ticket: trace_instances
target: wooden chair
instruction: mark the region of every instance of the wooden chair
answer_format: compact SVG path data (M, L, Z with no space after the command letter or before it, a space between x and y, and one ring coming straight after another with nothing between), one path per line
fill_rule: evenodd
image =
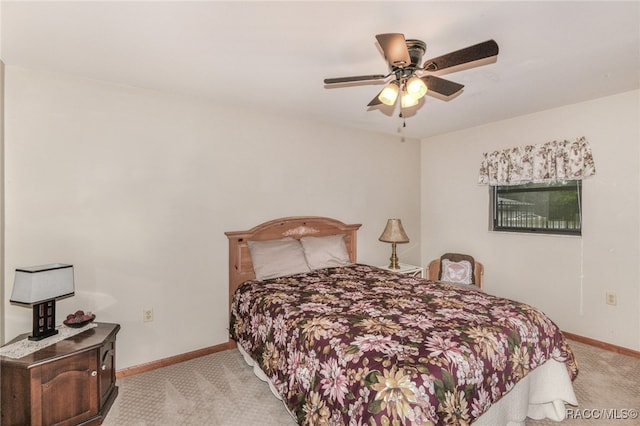
M458 262L464 260L471 262L473 272L472 277L472 283L481 289L483 289L483 280L484 268L481 262L476 261L472 256L458 253L445 253L438 259L432 260L428 265L426 272L426 278L430 280L437 281L441 280L441 263L443 259L447 259L453 262Z

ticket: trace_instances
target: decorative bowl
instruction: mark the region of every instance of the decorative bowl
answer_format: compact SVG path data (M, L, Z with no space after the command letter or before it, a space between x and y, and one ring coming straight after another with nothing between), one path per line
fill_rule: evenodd
M94 320L96 316L94 314L92 315L91 315L90 319L79 322L75 322L75 319L71 320L64 320L63 323L65 325L72 328L80 328L88 324Z

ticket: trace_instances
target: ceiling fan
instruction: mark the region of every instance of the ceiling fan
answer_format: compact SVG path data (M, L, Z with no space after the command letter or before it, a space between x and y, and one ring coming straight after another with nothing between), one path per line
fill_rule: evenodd
M449 53L426 61L421 65L422 57L426 51L426 43L420 40L406 39L402 33L387 33L375 35L377 40L383 52L390 71L386 74L378 74L324 79L324 83L329 86L347 83L356 83L361 82L365 84L393 77L367 106L371 107L383 104L393 107L400 98L401 109L415 106L425 94L438 95L448 98L458 93L463 89L464 85L432 75L441 71L452 72L461 69L463 64L468 68L485 64L478 61L490 58L495 59L499 51L499 47L493 39Z

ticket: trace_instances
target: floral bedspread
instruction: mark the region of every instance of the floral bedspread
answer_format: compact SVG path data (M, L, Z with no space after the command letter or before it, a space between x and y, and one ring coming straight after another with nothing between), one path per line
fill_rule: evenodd
M556 325L540 311L528 305L497 297L469 288L434 282L390 272L371 266L357 264L346 267L323 269L290 277L244 283L237 291L233 299L230 329L231 335L257 362L276 387L285 403L301 425L381 425L470 424L529 372L549 359L564 362L573 380L578 372L574 356Z

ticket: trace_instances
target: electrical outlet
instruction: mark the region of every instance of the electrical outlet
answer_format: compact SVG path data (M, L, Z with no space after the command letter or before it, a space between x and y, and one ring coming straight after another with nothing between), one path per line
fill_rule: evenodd
M153 320L153 309L151 308L146 308L148 309L143 309L143 322L152 322Z
M607 292L606 295L606 304L611 305L617 305L617 297L616 293L612 292Z

